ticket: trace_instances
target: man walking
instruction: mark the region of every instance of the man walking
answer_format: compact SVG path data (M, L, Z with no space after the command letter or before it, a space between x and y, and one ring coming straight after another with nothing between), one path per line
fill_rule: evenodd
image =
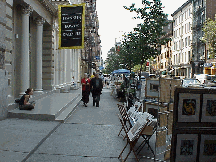
M97 73L96 73L94 78L91 79L91 85L90 83L92 91L93 103L93 105L94 107L96 102L96 107L99 107L100 95L103 93L101 93L103 86L102 80L103 79L99 78L99 74Z

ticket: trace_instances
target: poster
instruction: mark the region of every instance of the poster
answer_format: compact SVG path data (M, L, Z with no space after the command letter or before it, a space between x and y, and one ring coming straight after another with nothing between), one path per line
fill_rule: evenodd
M83 4L65 5L60 5L58 6L59 26L59 49L80 49L84 48L84 36L85 16L85 3L81 3Z

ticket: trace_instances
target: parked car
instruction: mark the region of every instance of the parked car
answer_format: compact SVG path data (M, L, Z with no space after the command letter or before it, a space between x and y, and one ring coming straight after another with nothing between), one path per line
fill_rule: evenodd
M146 78L144 76L140 76L142 77L140 78L142 82L146 81Z
M201 82L197 79L183 79L182 82L182 87L186 87L197 86L195 87L199 86L202 87L202 86Z

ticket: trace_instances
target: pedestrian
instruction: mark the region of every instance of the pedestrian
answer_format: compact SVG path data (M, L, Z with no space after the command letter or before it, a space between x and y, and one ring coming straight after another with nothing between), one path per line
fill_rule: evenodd
M82 87L82 100L85 107L87 107L87 103L89 102L90 88L90 78L89 80L88 76L86 72L84 75L84 77L81 81Z
M71 87L75 87L76 85L74 78L74 75L71 80Z
M95 77L95 72L93 72L93 73L90 78L91 78L91 79Z
M34 101L30 102L29 103L30 95L33 95L33 89L32 88L28 88L24 95L20 98L19 103L19 109L22 110L30 110L34 109L35 103Z
M91 79L91 85L92 93L93 101L93 105L94 107L96 102L96 107L99 107L100 95L102 94L101 92L103 87L103 83L101 78L99 78L99 74L97 73L96 73L94 78Z

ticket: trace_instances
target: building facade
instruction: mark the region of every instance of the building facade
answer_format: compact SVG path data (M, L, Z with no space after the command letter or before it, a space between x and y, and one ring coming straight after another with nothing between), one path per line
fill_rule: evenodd
M82 58L82 64L81 62L82 68L82 74L87 73L91 75L94 72L98 72L99 70L99 66L101 66L100 62L101 54L101 49L100 44L101 42L100 37L98 32L99 26L99 22L97 13L96 8L96 0L85 0L86 6L86 17L85 22L86 20L85 31L85 46L83 50L82 51L81 60Z
M192 25L193 33L193 51L192 49L193 57L193 69L192 69L194 74L202 74L204 70L204 64L206 61L209 62L212 62L207 60L209 59L208 53L208 49L206 47L205 42L204 44L201 40L204 34L204 33L202 30L203 25L205 21L209 18L213 20L215 19L216 9L216 1L212 0L193 0L193 27Z
M42 94L46 91L54 91L59 88L61 92L68 92L71 84L71 78L74 76L75 81L79 84L82 76L82 49L59 49L58 43L59 41L58 5L66 5L82 3L86 1L80 0L4 0L0 0L1 15L0 16L0 76L1 80L0 89L0 118L5 118L7 115L7 110L14 108L14 99L19 97L25 92L27 88L31 87L35 90L34 94ZM97 49L92 50L97 52Z
M167 26L163 28L163 31L167 34L162 37L162 38L166 38L171 40L167 41L165 45L161 45L161 54L159 56L158 55L156 60L157 62L157 66L153 68L156 69L154 70L158 69L160 70L156 72L159 74L165 74L170 73L170 72L172 68L172 59L171 61L172 55L172 46L173 42L172 44L173 28L173 24L171 20Z
M172 66L174 69L175 76L180 76L188 78L192 78L192 73L191 69L192 69L191 63L192 55L192 48L191 43L193 38L192 35L192 31L191 29L193 20L192 9L192 4L191 0L189 0L185 3L175 11L172 15L174 21L173 24L173 45L172 50L173 48L172 59Z

